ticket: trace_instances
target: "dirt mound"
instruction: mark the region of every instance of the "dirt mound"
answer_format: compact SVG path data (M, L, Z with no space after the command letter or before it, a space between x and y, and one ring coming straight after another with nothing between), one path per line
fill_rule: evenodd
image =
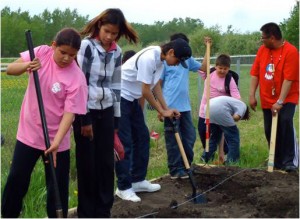
M288 173L276 171L271 174L265 170L251 169L243 169L236 167L203 167L197 166L193 175L196 183L198 187L197 194L203 194L202 198L207 200L207 203L195 204L187 199L192 194L192 187L189 179L179 180L171 180L169 176L162 177L156 180L162 187L160 191L153 193L138 193L143 201L136 203L122 200L116 197L112 211L112 217L117 218L126 218L147 217L162 218L166 217L171 218L182 218L227 217L236 218L240 217L247 218L261 217L270 218L278 217L299 218L299 172Z

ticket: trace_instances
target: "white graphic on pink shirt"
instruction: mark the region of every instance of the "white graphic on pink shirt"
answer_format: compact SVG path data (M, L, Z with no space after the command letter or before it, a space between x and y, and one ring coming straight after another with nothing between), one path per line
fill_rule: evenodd
M57 92L61 91L60 83L58 82L57 82L52 85L52 89L51 89L53 93L57 93Z

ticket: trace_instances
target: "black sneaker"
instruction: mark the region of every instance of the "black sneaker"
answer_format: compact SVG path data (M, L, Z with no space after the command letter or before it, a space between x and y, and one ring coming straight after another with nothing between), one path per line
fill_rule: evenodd
M291 165L292 166L287 166L283 167L283 170L287 172L294 172L298 171L298 167Z
M181 170L177 172L177 173L173 175L172 174L170 178L173 179L185 179L189 178L188 174L183 170Z

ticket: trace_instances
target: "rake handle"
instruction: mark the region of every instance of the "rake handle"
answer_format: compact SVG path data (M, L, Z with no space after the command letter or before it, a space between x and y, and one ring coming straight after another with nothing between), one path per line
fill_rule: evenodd
M210 49L211 45L210 42L207 42L206 53L207 66L206 72L207 76L205 81L206 83L206 137L205 152L209 152L209 130L210 132L209 128L210 124L209 125L210 115L210 95Z

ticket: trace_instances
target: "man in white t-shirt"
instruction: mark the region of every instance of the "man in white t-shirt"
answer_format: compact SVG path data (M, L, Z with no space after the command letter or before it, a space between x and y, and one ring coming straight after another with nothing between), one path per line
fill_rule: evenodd
M215 124L214 126L211 126L211 134L215 137L210 139L209 148L209 152L207 152L207 158L209 159L213 157L217 147L217 145L220 141L222 136L223 131L225 139L228 145L227 163L234 162L238 162L240 155L239 147L240 149L240 140L239 131L236 122L240 120L248 120L250 116L248 107L245 103L235 98L227 96L220 96L210 99L210 123Z
M164 68L163 61L166 61L168 65L176 65L180 64L185 67L187 67L185 60L191 57L191 49L186 41L178 39L169 42L161 46L151 46L142 50L129 59L122 65L121 96L121 116L119 122L119 127L118 134L120 139L124 146L125 154L124 159L116 163L116 174L118 178L117 185L116 195L122 199L137 202L142 200L136 194L136 192L153 192L157 191L161 188L159 184L152 184L145 179L149 160L149 141L150 143L149 131L144 120L143 110L138 102L141 97L145 98L151 106L155 109L164 117L179 117L180 113L174 109L169 109L163 97L159 80Z

